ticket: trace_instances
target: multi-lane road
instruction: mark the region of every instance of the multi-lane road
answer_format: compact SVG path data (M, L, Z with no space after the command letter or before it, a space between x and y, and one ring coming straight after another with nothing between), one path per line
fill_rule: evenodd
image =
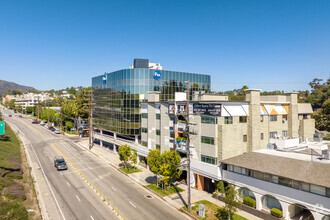
M110 198L111 204L115 203L116 211L119 207L121 217L125 214L125 219L187 219L187 217L177 210L159 198L154 196L150 199L145 197L151 193L129 178L120 173L111 166L105 161L96 157L86 150L76 145L74 141L69 138L54 133L37 124L32 124L31 119L25 118L20 118L15 114L8 110L2 110L5 120L14 130L19 132L19 135L26 147L31 159L31 166L35 174L37 189L40 198L42 211L45 219L119 219L116 215L90 186L85 182L69 164L67 171L57 171L53 163L54 157L60 155L60 151L78 168L82 171L87 178L108 198ZM14 117L7 117L10 113Z

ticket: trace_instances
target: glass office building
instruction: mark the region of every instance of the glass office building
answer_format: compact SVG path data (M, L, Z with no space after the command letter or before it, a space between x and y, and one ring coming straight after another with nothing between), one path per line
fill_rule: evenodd
M207 94L210 90L210 75L181 72L143 68L133 68L131 69L125 69L109 73L92 78L93 98L94 103L93 108L93 126L100 129L117 133L123 135L136 136L140 136L141 124L141 117L140 102L148 100L148 92L153 91L157 91L161 92L161 101L174 100L174 96L175 92L184 92L187 88L185 81L189 80L191 92L196 91L205 91Z

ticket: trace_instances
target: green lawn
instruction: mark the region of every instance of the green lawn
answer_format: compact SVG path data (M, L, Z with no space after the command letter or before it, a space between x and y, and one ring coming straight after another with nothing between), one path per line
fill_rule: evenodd
M190 210L185 206L184 205L183 209L199 219L206 220L216 220L218 219L215 215L220 207L206 200L202 200L197 202L196 202L192 205L192 209ZM199 217L198 212L198 205L200 204L204 204L205 206L205 217L203 218ZM247 220L247 219L237 214L232 214L231 217L232 220Z
M8 125L6 122L5 127L5 135L0 135L0 167L4 168L5 169L19 169L21 168L20 159L21 161L20 148L20 144L15 134Z
M136 173L137 172L141 172L141 170L137 168L135 169L132 167L131 167L128 169L127 169L123 167L121 167L120 170L121 170L127 174Z
M23 175L21 161L20 147L20 143L15 134L7 124L5 126L5 135L0 136L0 192L3 194L0 197L0 219L28 219L28 214L24 205L24 201L26 200L26 196L23 185L22 181Z
M166 196L176 193L184 191L183 189L176 186L166 187L166 193L161 187L157 187L157 185L155 184L149 184L151 185L147 185L147 187L156 192L162 196Z

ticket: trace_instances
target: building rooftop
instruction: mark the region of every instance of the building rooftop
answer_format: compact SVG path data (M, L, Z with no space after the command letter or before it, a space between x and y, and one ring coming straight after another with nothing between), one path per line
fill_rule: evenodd
M222 161L224 163L242 167L248 169L254 170L300 181L326 187L330 187L330 160L321 160L319 155L311 156L310 154L301 152L299 154L295 151L286 152L267 149L265 149L247 153L238 156L227 159ZM311 149L313 148L306 148L304 149L299 149L302 150Z

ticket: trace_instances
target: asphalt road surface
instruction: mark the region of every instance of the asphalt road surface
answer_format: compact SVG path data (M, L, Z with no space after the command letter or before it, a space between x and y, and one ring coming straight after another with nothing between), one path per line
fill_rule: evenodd
M22 139L27 146L30 157L31 155L32 167L36 174L36 179L42 199L41 207L46 214L48 219L118 219L114 212L109 208L83 179L74 170L69 164L68 170L62 171L57 171L53 163L54 157L60 155L59 150L63 152L84 174L107 198L110 198L110 204L115 204L116 210L119 208L121 217L125 213L125 219L158 219L162 220L177 219L188 219L186 216L159 198L152 195L152 199L145 197L151 193L129 178L120 173L100 158L97 158L88 151L76 145L73 140L64 136L56 134L43 127L38 124L32 124L30 119L24 117L20 118L10 110L2 110L6 122L10 124L14 130L18 130ZM10 113L13 117L7 117Z

